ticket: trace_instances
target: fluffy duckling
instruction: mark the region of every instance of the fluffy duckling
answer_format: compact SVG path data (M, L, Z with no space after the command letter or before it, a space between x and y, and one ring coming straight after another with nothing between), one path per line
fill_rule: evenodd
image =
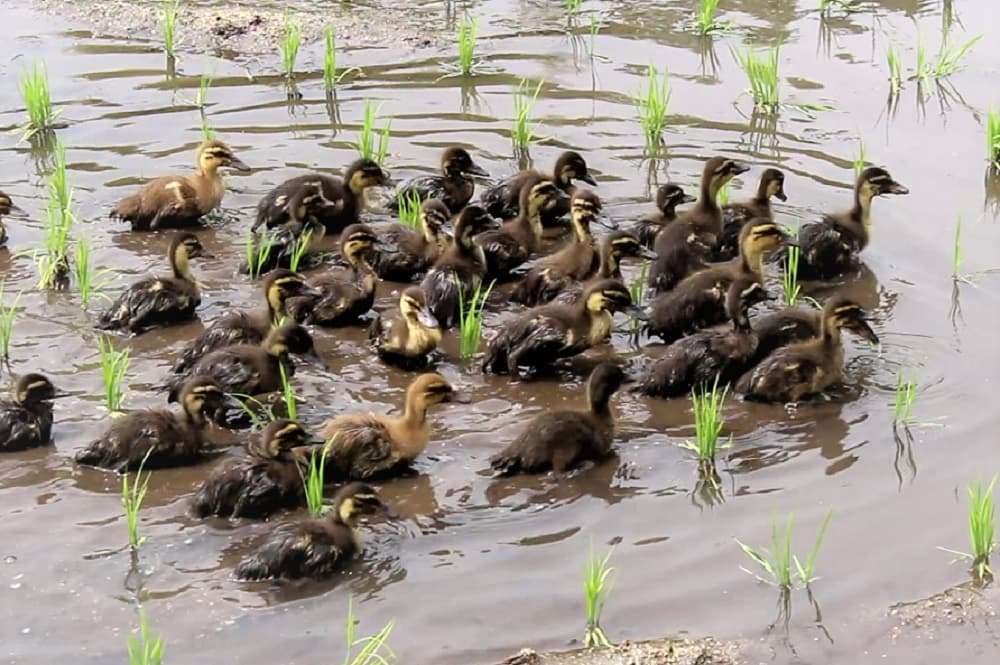
M663 184L658 188L656 196L656 211L645 216L634 225L632 231L647 248L653 248L656 236L677 217L676 206L694 202L696 198L688 194L677 184Z
M570 410L545 412L533 419L519 437L512 442L501 452L490 459L490 463L497 475L506 476L551 470L561 473L585 461L604 459L610 452L615 432L615 420L610 405L611 398L624 382L624 374L620 368L610 363L602 363L593 370L588 380L586 389L588 408L583 411Z
M121 200L112 212L110 217L129 222L133 230L154 230L192 225L221 204L225 191L225 184L220 172L220 168L232 168L241 172L249 172L250 168L234 155L233 151L224 143L218 140L204 141L198 148L195 173L187 176L168 176L155 179L144 186L136 193Z
M546 225L570 211L569 206L570 198L577 191L573 181L578 180L597 187L596 181L590 176L586 162L579 153L572 151L564 151L555 163L551 179L568 197L554 208L543 212L541 221ZM532 184L536 178L547 177L535 170L525 170L505 179L485 193L481 199L483 207L493 216L500 219L510 219L519 215L521 191L526 184Z
M369 329L369 339L373 348L384 362L406 369L418 369L426 366L429 354L436 349L442 337L442 330L439 323L428 308L423 290L414 286L406 289L400 294L398 315L383 319L378 313Z
M324 517L304 520L278 530L237 566L236 577L245 580L323 578L332 574L361 552L360 538L356 530L360 516L387 511L373 487L357 482L344 486L334 497L334 508Z
M445 330L456 325L459 312L460 294L467 300L481 283L486 273L486 258L483 250L474 240L475 236L494 226L494 219L478 206L468 206L459 215L454 228L454 238L452 244L436 261L421 283L429 309Z
M711 385L717 380L722 386L739 378L752 364L756 356L758 340L750 325L749 310L757 304L770 299L762 284L754 279L745 277L733 281L729 288L726 299L726 310L733 323L732 329L702 331L680 339L670 344L666 351L648 370L635 390L641 394L660 397L676 397L688 394L694 387Z
M13 202L9 196L0 190L0 247L6 244L8 237L7 229L3 223L3 217L12 215L12 213L18 216L24 216L24 212L17 206Z
M259 202L257 220L251 230L264 226L270 228L284 224L290 220L290 206L295 200L295 195L304 188L315 187L318 182L323 197L311 205L311 215L331 233L338 232L347 226L358 222L360 212L365 206L365 191L371 187L387 185L390 175L371 159L358 159L347 168L343 178L322 174L314 173L296 177L283 182L272 190Z
M424 274L445 251L450 243L450 239L443 229L451 217L450 211L440 199L427 199L422 204L420 214L420 230L415 230L402 223L394 223L385 228L380 228L376 231L381 243L385 247L377 252L373 264L374 269L381 279L404 282L414 282L415 278Z
M370 310L374 302L378 278L369 260L378 240L371 228L362 224L355 224L345 228L341 236L341 254L347 260L348 268L324 273L309 279L306 284L320 295L297 297L289 304L294 316L308 300L305 320L316 325L327 326L341 326L355 323Z
M195 312L201 301L199 288L190 268L189 259L208 256L198 238L190 233L180 233L172 240L168 253L173 275L169 277L154 277L141 280L133 284L120 294L110 307L99 315L97 328L108 330L127 330L135 335L153 328L174 325L194 318Z
M225 396L222 389L211 377L193 376L180 389L181 414L165 410L147 410L131 413L113 420L104 434L75 455L76 463L111 469L124 472L142 467L146 469L185 465L198 461L206 451L204 432L209 426L209 418L224 405Z
M826 302L822 314L822 330L816 338L778 349L757 366L744 374L737 384L737 391L750 400L772 402L797 402L803 398L821 393L831 386L842 381L844 356L841 338L841 328L868 328L866 313L858 304L844 297L836 297ZM872 331L871 336L877 339Z
M577 355L607 340L610 336L614 312L625 311L636 317L642 315L633 305L629 291L619 280L604 280L588 286L580 300L574 304L552 303L530 309L508 324L489 342L482 366L484 372L520 374L523 367L535 369L550 365L558 359Z
M655 259L655 254L643 246L635 235L627 231L612 231L601 239L599 246L599 260L596 272L592 273L583 281L566 280L552 301L570 304L577 302L588 284L605 279L613 279L622 280L621 260L626 257L633 257L647 259Z
M776 198L783 202L787 201L784 186L785 177L782 171L769 167L762 173L756 194L752 199L723 206L723 230L715 253L717 260L729 260L738 255L739 248L738 244L739 234L746 222L752 219L767 219L773 221L773 214L770 204L771 198Z
M406 181L397 188L396 196L386 206L394 212L398 210L399 197L411 197L415 194L423 201L429 199L440 199L447 207L452 214L456 214L468 204L474 194L474 175L485 177L490 174L475 163L464 148L453 146L444 151L441 158L441 175L433 175L417 176Z
M767 220L753 220L744 226L740 237L741 256L728 262L717 264L699 271L686 278L670 292L658 296L650 306L650 316L646 329L649 334L661 337L667 343L703 328L723 322L728 318L725 305L726 295L733 281L743 277L756 281L762 281L762 264L764 255L782 244L786 237L781 227Z
M318 221L330 205L323 195L320 180L312 180L294 192L287 206L288 221L266 228L264 232L253 237L255 262L254 271L260 274L279 268L290 268L293 258L301 243L307 244L301 251L308 252L309 247L323 238L326 233L326 227ZM248 275L251 271L249 263L243 262L240 267L241 272ZM261 251L262 246L265 242L268 247L265 253ZM300 263L306 257L303 253Z
M819 336L822 332L823 320L823 310L789 307L755 318L753 327L758 341L758 346L754 365L773 353L776 349ZM847 320L844 328L873 344L878 344L878 338L865 319L854 319Z
M798 244L802 250L798 271L799 278L805 280L830 279L846 272L855 264L857 254L867 247L870 236L872 202L875 197L888 194L902 195L910 193L907 188L894 180L887 170L876 167L868 167L860 174L855 185L853 206L849 211L826 215L821 221L802 225L798 232Z
M202 518L212 515L228 518L265 518L277 511L304 503L302 475L299 460L293 453L294 449L303 447L311 442L311 438L299 423L284 418L270 422L259 437L255 437L248 445L249 458L216 470L205 480L192 500L192 514Z
M36 373L30 373L19 378L14 387L12 400L0 400L0 452L14 452L48 445L51 441L51 432L53 421L53 413L52 400L62 396L46 376Z

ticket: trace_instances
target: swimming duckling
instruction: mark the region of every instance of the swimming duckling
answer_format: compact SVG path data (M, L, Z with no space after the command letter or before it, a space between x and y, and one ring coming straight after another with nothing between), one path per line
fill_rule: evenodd
M747 201L730 204L723 207L723 229L715 255L716 261L729 260L738 255L738 246L739 234L745 223L752 219L767 219L773 221L773 214L770 204L771 197L776 198L783 202L788 201L784 189L784 173L778 169L768 168L762 173L756 194L753 198Z
M192 513L198 517L213 515L229 518L265 518L281 509L293 507L304 503L302 472L298 458L291 452L310 443L311 438L299 423L285 419L277 419L268 424L260 436L251 440L247 447L249 458L216 470L205 480L192 500Z
M263 233L255 235L252 241L254 259L253 272L249 263L245 261L241 263L240 269L243 274L254 272L259 275L280 268L289 268L297 251L301 252L299 266L305 258L310 246L321 240L326 235L326 228L319 220L329 204L323 195L320 180L312 180L296 190L287 206L288 219L283 223L266 228ZM300 248L301 243L305 243L305 248Z
M428 361L428 356L439 344L443 334L439 323L428 308L423 290L419 287L414 286L406 289L400 294L398 315L383 319L378 313L369 328L369 340L380 358L387 363L411 370L425 367Z
M753 363L757 353L758 339L749 322L749 310L757 304L771 299L761 283L752 278L744 277L731 282L726 299L726 310L733 323L732 329L702 331L674 341L660 358L649 368L636 389L641 394L662 397L675 397L688 394L695 386L712 386L716 380L722 386L739 378Z
M490 459L491 466L497 474L503 476L552 470L561 473L585 461L605 458L610 452L615 432L615 420L610 405L610 399L624 382L624 374L620 368L610 363L601 363L591 372L586 389L588 408L584 411L569 410L545 412L533 419L521 435L501 452Z
M841 340L841 328L868 328L866 313L858 304L847 298L835 296L825 304L822 314L823 325L820 334L815 338L778 349L758 365L744 374L737 384L737 391L750 400L773 402L796 402L805 397L818 394L843 380L843 367L844 355ZM878 340L872 331L870 336Z
M415 278L423 275L445 251L450 243L450 239L443 230L451 215L446 205L439 199L428 199L423 202L420 212L420 229L416 230L402 223L394 223L385 228L377 228L376 232L384 248L376 253L373 266L379 277L386 280L406 282L414 282Z
M801 251L798 275L801 280L829 279L844 273L855 264L856 255L868 245L871 222L871 206L874 197L889 194L903 195L909 193L908 189L894 180L887 170L876 167L869 167L864 170L857 179L854 191L854 204L850 211L827 215L820 221L802 225L798 232L798 241Z
M542 212L542 225L549 225L555 220L569 212L570 199L576 190L573 180L579 180L593 186L597 186L597 182L590 176L586 162L579 153L572 151L564 151L555 163L551 179L566 195L566 199L561 201L555 208ZM525 170L507 178L486 192L481 199L483 207L493 216L500 219L511 219L519 215L521 191L526 184L532 184L536 178L547 177L535 170Z
M8 237L7 229L3 223L3 217L9 216L13 213L18 216L25 216L24 211L14 204L10 197L0 190L0 247L6 244Z
M474 181L471 176L476 175L484 177L489 176L488 172L473 162L472 158L464 148L454 146L446 149L441 156L441 175L427 175L414 177L404 182L397 188L396 195L387 205L390 210L397 211L399 198L411 197L415 194L423 201L429 199L440 199L447 207L452 214L456 214L468 204L474 194Z
M296 194L304 188L314 187L318 181L323 197L311 205L311 215L331 233L338 232L345 227L358 222L360 212L365 206L365 191L370 187L387 185L390 176L374 160L361 158L355 161L346 170L343 178L323 174L313 173L295 177L285 181L266 194L258 205L258 217L251 230L264 226L271 228L289 222L290 203L294 202Z
M623 279L621 269L621 260L626 257L634 257L646 259L655 259L655 254L644 247L634 235L627 231L612 231L601 239L599 246L599 260L596 272L590 275L583 281L566 280L562 285L551 301L571 304L577 302L582 295L587 285L603 279Z
M30 373L19 378L15 385L12 400L0 400L0 452L14 452L48 445L51 441L51 432L53 421L53 409L51 401L61 396L47 377L37 373Z
M550 365L558 359L577 355L607 340L610 336L614 312L626 311L635 316L642 316L633 305L629 291L619 280L604 280L588 286L580 300L576 304L551 303L530 309L508 324L489 342L482 366L484 372L520 374L522 366L534 369Z
M755 365L779 348L817 337L822 332L823 318L822 310L797 307L788 307L781 310L755 318L753 328L758 340L758 346L753 364ZM865 319L850 319L845 324L845 329L874 344L878 343L878 338Z
M209 418L224 405L225 395L219 385L211 377L196 375L184 382L179 391L182 410L180 414L165 410L146 410L130 413L114 420L104 434L75 455L76 463L111 469L124 472L142 467L147 469L185 465L199 461L207 450L203 432L209 427Z
M348 263L348 268L324 273L311 278L307 282L310 288L319 292L319 296L295 297L292 306L294 311L303 299L309 300L307 322L323 326L342 326L354 323L371 309L374 302L378 278L368 259L377 243L377 238L369 226L361 224L355 224L345 228L341 236L341 253Z
M173 277L154 277L141 280L133 284L120 294L110 307L99 315L97 327L106 330L124 329L134 334L138 334L153 328L178 324L194 318L195 312L201 301L199 288L190 268L189 259L208 256L197 237L190 233L179 233L171 242L168 255L173 273Z
M460 295L467 300L481 283L486 271L486 259L483 249L473 241L475 236L494 226L494 219L478 206L468 206L459 215L454 228L454 238L452 244L436 261L421 283L429 309L444 329L452 328L456 323L459 311Z
M328 577L361 552L360 538L356 531L358 519L363 515L387 511L374 488L364 483L350 483L342 488L334 497L334 508L324 517L304 520L278 530L237 566L236 577L245 580L321 578Z
M225 185L219 169L226 167L249 173L250 168L234 155L233 151L224 143L218 140L208 140L200 144L197 151L197 169L194 174L187 176L168 176L155 179L145 185L136 193L121 200L112 212L110 217L130 222L132 230L151 230L192 225L221 204L225 191Z
M658 188L656 198L656 212L648 214L638 221L632 229L632 233L636 235L644 246L648 248L653 248L657 234L677 218L676 206L696 201L696 197L686 194L680 186L671 183L662 185Z

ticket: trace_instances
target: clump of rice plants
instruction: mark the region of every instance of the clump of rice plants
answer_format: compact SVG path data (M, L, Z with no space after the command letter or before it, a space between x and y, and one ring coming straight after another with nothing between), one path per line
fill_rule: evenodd
M356 145L361 157L373 160L380 164L384 163L388 149L389 133L391 125L391 118L379 133L375 126L378 119L379 106L370 101L365 101L363 115L363 120L358 141ZM376 135L378 135L378 140L376 146Z
M972 550L973 570L979 580L983 580L993 575L989 563L989 559L996 545L994 537L995 531L995 512L993 498L993 491L998 478L994 476L989 485L984 488L981 482L977 482L971 485L968 490L970 499L969 510L970 541Z
M68 248L71 228L74 218L71 208L72 204L72 192L67 179L65 150L61 142L57 142L54 151L53 169L49 179L49 198L44 227L44 249L35 252L35 258L40 274L38 288L52 288L63 283L69 271Z
M795 306L801 294L801 286L798 282L797 276L800 257L800 248L797 246L788 246L787 253L783 261L782 274L782 288L785 301L788 306Z
M512 131L512 140L516 150L527 151L530 144L535 138L531 115L541 89L543 81L539 81L532 93L528 80L522 79L513 95L514 115Z
M420 228L421 211L422 203L419 192L410 190L406 190L397 193L398 215L400 222L412 228Z
M725 31L728 27L726 23L719 21L716 17L720 0L700 0L700 4L696 10L694 25L695 30L699 35L708 36Z
M478 29L478 20L466 17L459 22L456 35L457 45L458 68L461 74L468 76L472 74L475 63L475 51Z
M252 233L248 234L247 240L245 246L245 257L248 273L251 279L257 279L263 274L269 265L270 256L275 245L275 238L273 234L266 232L259 236Z
M894 97L898 95L902 87L903 78L901 61L897 52L894 46L890 44L886 52L886 60L889 73L890 89L890 95Z
M302 33L300 23L286 14L285 19L283 32L280 44L280 50L284 74L287 79L293 78L296 63L302 41Z
M756 51L748 47L742 50L733 50L735 58L747 77L750 85L750 91L756 107L769 113L776 111L780 105L779 90L779 68L780 44L761 52Z
M893 413L894 423L905 426L912 422L912 412L916 397L917 383L914 381L904 379L903 372L898 373L893 406Z
M196 94L195 105L198 109L202 109L206 108L208 91L212 82L212 77L207 74L202 74L199 80L199 87Z
M608 565L614 549L610 550L602 557L595 554L592 547L585 566L584 577L584 588L586 616L585 647L610 647L611 643L606 634L600 625L600 618L611 587L611 579L615 569Z
M583 3L583 0L564 0L564 5L566 10L570 15L574 15L578 14Z
M90 239L85 235L81 235L76 241L74 257L73 272L80 296L81 308L87 309L94 295L102 295L100 292L109 280L100 278L108 271L102 270L97 270L92 260Z
M990 107L987 113L986 122L986 134L988 158L993 169L1000 169L1000 112L994 107Z
M294 391L294 387L290 384L288 373L285 367L285 363L279 363L279 369L282 388L282 394L286 409L287 417L292 420L297 420L297 397Z
M356 638L356 630L357 622L353 610L353 600L349 599L346 621L345 638L347 647L344 660L344 665L387 665L396 659L388 644L388 639L394 627L394 621L390 621L379 631L373 635L365 637ZM353 652L358 645L362 647L357 653Z
M129 475L126 471L122 476L121 494L123 508L125 512L129 547L134 553L145 542L146 538L139 535L138 524L140 512L147 492L151 474L150 472L144 472L144 466L152 450L151 448L137 470L134 482L130 482Z
M169 58L175 58L175 46L176 24L179 0L164 0L161 15L161 31L164 42L164 48L166 53Z
M18 304L22 294L19 292L12 303L8 305L4 300L4 294L6 286L6 282L0 282L0 359L5 360L9 360L10 356L10 344L14 327Z
M309 463L303 480L308 512L315 517L320 517L325 511L324 498L325 476L325 467L327 447L310 455Z
M862 138L858 138L858 149L855 157L852 163L856 179L868 165L868 158L864 141Z
M310 246L313 234L312 230L308 229L297 237L292 244L292 250L289 263L289 268L293 271L298 271L302 261Z
M337 62L336 41L335 32L332 26L327 26L324 31L324 81L327 91L332 91L338 81L337 70Z
M161 665L165 649L165 644L162 637L153 635L144 612L140 614L139 636L132 635L128 638L127 649L129 665Z
M790 515L783 530L776 519L772 523L771 545L769 549L764 547L753 548L736 539L738 546L765 572L766 578L741 567L741 569L763 582L777 586L788 592L795 587L797 582L807 588L815 579L816 560L833 513L831 509L826 515L821 525L812 549L803 563L796 554L792 554L792 543L794 515Z
M947 37L942 41L935 59L931 61L928 57L925 45L922 38L918 36L917 57L914 78L922 82L944 78L956 73L961 67L961 62L975 44L981 39L983 35L978 35L965 42L957 45L949 45Z
M720 436L723 425L721 411L729 386L720 389L718 375L710 389L707 385L696 388L691 394L691 401L695 419L695 440L685 442L680 445L696 454L700 467L706 470L711 470L714 466L718 449L728 447L726 443L720 444Z
M120 412L124 394L124 379L130 363L130 354L129 349L117 350L113 347L109 338L103 336L98 339L99 359L104 389L105 404L110 413Z
M55 121L60 112L53 109L46 67L44 63L36 62L31 69L24 72L20 80L20 88L27 115L26 123L23 128L23 138L27 139L41 132L49 131L55 127Z
M476 285L470 300L466 302L463 290L460 289L459 306L460 311L459 324L460 358L464 360L470 359L478 352L482 336L482 325L483 313L486 302L495 284L494 280L484 291L481 283Z
M667 124L667 113L671 94L668 77L668 73L665 69L661 77L654 65L648 65L645 81L645 86L636 99L636 105L648 148L659 146L662 139L662 133Z

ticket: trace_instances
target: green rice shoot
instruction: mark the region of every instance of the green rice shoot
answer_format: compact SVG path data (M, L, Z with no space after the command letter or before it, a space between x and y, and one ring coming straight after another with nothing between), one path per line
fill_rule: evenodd
M478 351L481 344L483 311L488 298L495 284L494 280L484 291L481 283L477 284L468 303L464 294L464 289L459 290L459 304L460 314L459 318L460 356L462 360L467 360L473 357Z
M644 86L636 100L636 105L648 148L659 146L662 140L662 133L667 124L667 115L671 92L668 77L668 73L665 69L661 77L655 65L648 65Z
M914 77L921 81L934 80L947 77L960 70L962 61L975 44L981 39L983 35L978 35L959 45L949 45L947 37L942 41L935 59L931 61L928 56L922 37L918 37L917 56L916 68Z
M400 222L414 229L419 229L421 225L421 217L422 203L419 192L412 190L405 190L397 193L398 215Z
M134 553L145 542L146 538L139 535L139 515L148 490L151 472L144 473L144 466L154 448L150 448L138 469L136 473L134 482L130 482L130 476L128 472L122 474L121 494L123 508L125 512L129 547Z
M723 422L721 411L728 389L728 385L720 390L718 375L710 389L707 385L693 389L691 396L691 401L695 419L695 440L685 442L679 445L695 453L700 464L707 469L713 467L718 450L730 444L719 444Z
M819 0L819 9L820 13L827 13L833 9L838 8L848 12L853 10L854 0Z
M736 539L736 542L746 555L758 565L766 576L762 576L741 567L741 569L763 582L772 584L788 591L792 590L798 583L807 588L815 580L816 560L833 514L831 509L826 515L820 527L814 546L803 563L792 551L792 545L794 522L794 515L789 515L783 530L776 518L772 523L772 530L770 548L753 548Z
M697 33L702 36L709 36L726 30L728 25L723 22L718 21L716 17L720 0L701 0L696 12L694 26Z
M36 62L31 68L23 73L20 79L20 88L27 115L26 122L23 128L23 138L28 139L38 133L48 131L54 128L56 119L60 112L53 109L46 67L43 62Z
M68 250L71 228L75 217L71 211L73 192L68 183L65 150L61 142L57 142L54 151L53 169L48 181L49 197L43 230L44 234L44 248L34 253L39 272L38 288L52 288L57 286L66 278L69 269Z
M287 418L293 420L297 420L297 398L294 389L289 380L289 377L284 362L279 362L279 370L282 387L282 394L286 409Z
M972 550L973 571L979 580L984 580L993 575L989 562L990 557L996 545L995 538L995 511L993 497L993 493L998 477L994 476L989 485L984 488L981 482L974 483L968 488L969 498L969 514L970 542Z
M634 305L639 306L643 303L645 296L650 264L650 260L643 260L638 275L629 283L629 289L632 301ZM639 320L633 318L631 325L633 334L637 334L641 325Z
M610 647L612 644L600 624L600 618L610 590L612 578L615 569L608 565L614 549L609 550L603 557L595 554L592 546L584 570L584 587L586 615L585 647Z
M253 233L249 233L245 246L245 257L248 273L251 279L258 279L269 265L270 256L275 244L275 238L273 234L266 231L259 236Z
M140 612L139 636L131 635L127 641L127 649L129 665L161 665L165 649L165 644L162 637L153 635L144 612Z
M583 0L564 0L564 5L566 10L570 15L574 15L578 14L583 3Z
M532 92L528 80L522 79L513 95L514 117L511 137L515 148L524 151L526 150L535 137L532 122L532 112L537 101L543 82L539 81Z
M727 180L723 184L717 191L716 196L716 202L718 206L723 207L729 205L731 198L731 180Z
M306 474L303 480L308 512L314 517L321 517L326 509L324 502L325 474L325 465L329 443L322 450L313 452L310 456Z
M366 100L364 104L363 119L356 146L361 157L367 159L371 159L382 165L388 152L388 145L391 120L382 128L381 133L376 127L380 106L376 106L373 102ZM376 135L378 135L378 140L376 145Z
M1000 169L1000 112L994 107L990 107L987 112L986 125L986 131L988 158L993 169Z
M917 382L904 379L903 371L898 372L893 408L893 417L896 424L907 425L913 421L913 406L916 400Z
M296 63L302 41L302 35L301 26L297 20L293 19L286 14L280 48L283 69L286 78L289 79L293 78Z
M472 74L475 63L475 51L478 29L478 20L465 17L459 22L456 35L457 43L458 68L461 73L466 76Z
M858 140L858 150L852 163L854 171L855 178L859 177L869 163L864 140L859 137Z
M200 109L204 109L206 107L208 96L208 91L212 82L212 77L207 74L202 74L199 80L199 87L196 95L195 106Z
M80 297L81 308L87 310L93 297L98 294L106 280L100 280L101 275L106 271L98 271L92 260L90 239L82 234L76 239L73 268L73 272Z
M379 631L373 635L359 638L356 634L357 620L353 611L353 599L349 598L345 632L346 650L343 665L388 665L395 660L395 656L388 644L388 639L394 627L394 621L390 621ZM355 648L361 646L360 650L355 653Z
M332 91L338 81L337 72L337 62L336 39L335 32L332 26L327 25L324 31L324 80L325 86L328 91Z
M311 244L313 233L312 229L308 229L296 238L293 242L289 265L290 270L297 272L303 259L307 253Z
M952 263L953 267L952 272L952 276L954 280L959 280L963 278L961 271L963 260L963 255L961 243L961 231L962 221L960 216L956 222L953 244Z
M161 32L164 42L164 49L168 57L175 58L175 48L176 24L179 0L163 0L163 5L161 15Z
M787 253L783 260L782 273L782 287L785 303L789 306L795 306L798 301L801 294L801 286L798 282L797 277L801 251L798 246L788 246Z
M733 50L734 56L746 75L750 85L750 92L754 100L755 106L769 113L774 112L778 109L780 103L779 96L779 68L780 44L760 52L756 51L748 47L741 50Z
M6 282L0 282L0 359L9 360L10 356L10 345L17 313L17 309L21 296L21 292L19 292L12 303L8 304L5 302L4 297L6 286Z
M894 97L898 95L902 87L903 78L901 61L898 52L891 43L886 50L886 61L889 72L890 90L890 95Z
M124 395L124 381L130 362L130 352L128 348L121 350L116 350L108 337L98 337L99 361L104 389L105 405L110 413L120 413Z

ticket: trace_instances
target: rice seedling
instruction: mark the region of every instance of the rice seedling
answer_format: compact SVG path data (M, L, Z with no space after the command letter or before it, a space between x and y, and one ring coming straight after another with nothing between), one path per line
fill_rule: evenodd
M932 79L938 79L947 77L957 72L961 67L961 62L975 44L981 39L983 35L978 35L965 42L957 45L949 45L947 37L942 41L934 62L929 59L922 37L918 37L916 69L913 77L922 82Z
M731 181L726 181L718 190L716 196L716 201L718 206L723 207L729 205L731 197Z
M894 400L893 411L894 423L905 426L912 422L912 411L916 396L917 383L915 381L905 380L901 370L898 374Z
M646 140L647 147L659 146L662 139L662 133L667 124L667 113L671 94L668 77L668 71L664 71L661 78L655 65L648 65L644 88L636 99L636 104L640 120Z
M372 101L365 101L363 115L363 121L356 146L361 157L374 160L380 164L384 163L385 158L387 154L391 119L386 124L379 133L375 126L378 118L378 108ZM378 142L376 147L376 134L378 134Z
M779 104L779 64L780 44L762 52L755 51L748 47L742 50L733 50L734 56L746 75L750 84L750 92L754 100L755 106L769 113L777 111Z
M207 118L203 112L201 118L202 137L204 141L208 141L216 138L216 134L214 130L209 123Z
M566 10L570 15L574 15L578 14L583 3L583 0L564 0L564 5Z
M308 511L313 517L321 517L325 510L324 499L326 447L319 452L315 452L310 455L309 462L303 481Z
M130 349L117 350L113 347L109 338L103 336L98 339L99 353L99 359L104 390L105 404L109 412L114 413L120 412L124 394L123 382L130 363Z
M324 80L325 86L328 91L332 91L338 81L337 72L336 36L332 26L327 26L324 31Z
M275 239L273 234L266 232L259 237L253 233L248 234L247 240L245 246L245 257L248 273L251 279L256 279L260 277L268 266L270 257L275 244Z
M287 417L292 420L297 420L297 397L294 391L294 387L290 383L288 374L283 361L279 366L280 377L282 386L282 394L286 409Z
M859 176L869 163L864 141L862 138L858 138L858 149L855 157L852 163L856 179Z
M961 245L961 217L959 217L956 222L953 244L952 263L953 267L952 276L954 280L962 280L963 278L961 271L963 256Z
M9 360L10 356L10 344L14 327L18 304L22 294L19 292L12 303L8 305L3 298L6 287L6 282L0 282L0 359Z
M419 192L409 190L397 193L398 215L400 222L412 228L416 229L420 227L420 220L422 203Z
M694 25L696 32L702 36L709 36L726 30L728 25L723 22L718 21L716 17L720 0L700 0L700 4L696 10Z
M128 638L127 649L129 665L161 665L165 649L165 645L162 637L153 635L144 612L140 612L139 636L133 635Z
M987 113L986 132L988 158L993 169L1000 169L1000 112L994 107L990 107Z
M797 581L807 588L815 579L816 560L833 514L832 509L826 515L820 527L815 543L804 563L792 551L792 543L794 516L790 514L783 530L776 519L772 523L771 548L753 548L736 539L738 546L767 574L766 579L742 567L740 568L763 582L775 585L787 591L793 589Z
M23 128L23 139L28 139L38 133L48 131L54 128L56 119L60 112L53 109L46 67L44 63L36 62L31 69L24 72L20 80L20 88L27 115L27 120Z
M995 514L993 498L993 492L998 477L994 476L989 485L984 488L981 482L973 483L968 489L970 502L969 509L970 541L972 550L973 570L979 580L984 580L993 575L989 563L989 559L996 545L994 537L995 529Z
M67 181L65 149L61 143L57 142L54 151L53 169L49 179L49 198L43 230L44 234L44 246L40 252L36 250L34 255L40 273L38 288L52 288L63 282L69 271L68 248L71 228L74 218L71 208L73 193Z
M168 57L175 58L175 46L176 24L179 0L164 0L161 15L161 31L164 42L164 48Z
M285 76L288 80L293 78L295 66L302 41L302 36L301 25L295 20L286 14L285 19L283 32L280 44L280 52Z
M204 109L207 103L207 95L212 82L212 77L207 74L202 74L199 80L199 87L197 93L196 93L195 106L200 109Z
M109 271L105 270L97 270L92 260L90 239L85 235L81 235L77 240L74 254L73 273L80 296L82 309L87 309L92 298L97 295L104 295L99 292L108 283L109 279L101 278Z
M387 665L396 659L387 643L394 626L394 621L390 621L379 631L373 635L365 637L357 638L356 633L357 622L353 610L353 600L349 598L345 635L347 648L343 665ZM355 646L363 646L355 655L354 651Z
M480 282L473 291L470 301L466 302L463 289L460 289L459 298L460 316L459 320L460 350L460 359L467 360L471 358L478 352L482 336L482 325L483 311L487 300L495 284L494 280L484 291Z
M610 647L611 643L606 634L600 625L600 618L611 587L611 579L615 569L608 565L614 549L608 551L603 557L596 555L591 547L584 573L584 587L586 615L585 647Z
M514 115L512 132L511 136L516 150L527 151L529 145L535 138L531 115L541 89L543 81L539 81L532 94L528 80L522 79L513 95Z
M475 63L475 51L478 29L478 20L465 17L458 25L456 36L457 42L458 69L462 75L468 76L472 74Z
M151 472L144 472L144 466L152 450L151 448L137 470L134 482L130 482L129 472L122 474L121 497L126 519L129 547L134 553L147 539L139 536L138 523L140 513L148 488Z
M633 303L638 306L642 304L644 300L649 271L650 261L646 260L641 263L639 274L629 283L629 289ZM633 334L637 334L642 322L633 317L631 324Z
M783 261L782 272L782 287L785 301L788 306L795 306L801 294L801 286L797 280L798 267L800 258L800 248L797 246L789 246L785 257Z
M894 96L898 95L902 87L902 81L903 81L901 60L894 46L890 44L886 52L886 59L889 72L890 90L890 95Z
M304 232L293 241L291 254L289 264L289 268L293 271L298 271L302 261L310 246L313 234L313 230L309 229Z
M685 442L679 445L695 453L702 469L709 469L714 468L715 460L718 450L729 446L728 442L720 445L719 441L723 423L721 411L728 389L728 385L720 390L718 375L710 389L707 385L692 390L691 399L695 420L695 440Z
M854 0L819 0L819 11L824 14L829 12L835 8L838 8L844 11L851 12L854 8Z

